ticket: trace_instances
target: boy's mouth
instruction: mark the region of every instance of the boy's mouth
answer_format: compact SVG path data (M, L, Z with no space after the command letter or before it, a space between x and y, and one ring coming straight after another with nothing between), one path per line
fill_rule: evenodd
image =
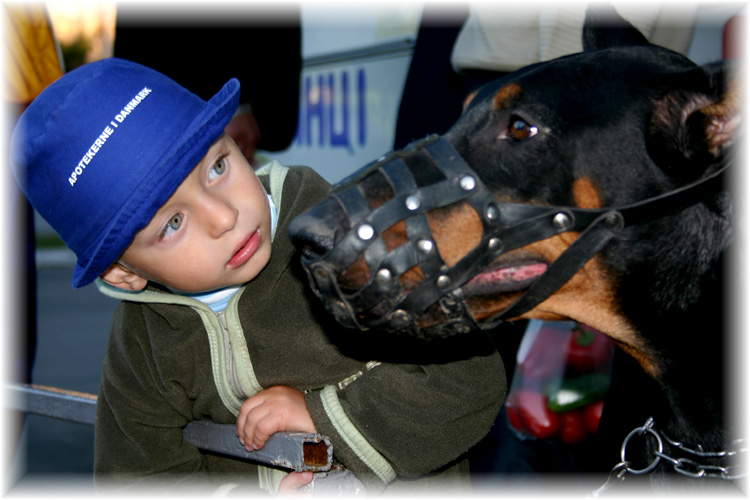
M231 259L227 262L226 267L230 269L236 268L246 263L253 256L260 246L261 240L261 231L259 227L257 230L241 241Z

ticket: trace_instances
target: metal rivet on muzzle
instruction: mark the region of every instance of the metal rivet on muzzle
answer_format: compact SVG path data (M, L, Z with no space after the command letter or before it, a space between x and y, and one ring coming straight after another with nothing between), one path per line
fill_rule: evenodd
M394 326L398 327L406 325L409 321L409 317L407 312L402 309L398 309L391 314L390 319Z
M491 204L487 206L486 211L486 217L490 220L496 220L498 217L499 213L497 207L493 204Z
M365 240L369 240L373 237L375 232L373 227L368 224L362 224L357 230L357 234L360 239Z
M415 195L409 195L405 200L405 204L408 210L413 211L417 210L420 206L421 204L421 200Z
M437 279L436 283L438 287L442 289L446 288L451 285L451 280L448 276L444 275L440 275Z
M427 239L422 239L417 242L417 248L418 252L424 255L431 253L434 246L432 241Z
M339 318L347 317L347 307L343 302L339 301L334 301L332 304L332 311L334 315Z
M499 238L495 237L492 237L488 242L488 249L492 251L496 251L500 249L502 246L502 242Z
M571 217L567 214L563 212L558 212L553 218L553 224L556 228L560 230L565 231L570 229L572 225L572 221Z
M386 268L384 268L379 270L376 274L376 281L381 284L386 284L390 282L392 278L392 274L390 270Z
M459 184L462 189L466 191L470 191L476 187L476 181L473 176L465 175L459 179Z

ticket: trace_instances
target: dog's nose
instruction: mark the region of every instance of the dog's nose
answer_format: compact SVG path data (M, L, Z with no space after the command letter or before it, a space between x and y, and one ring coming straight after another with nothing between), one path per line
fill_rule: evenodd
M338 202L332 198L327 198L295 218L290 224L289 231L293 243L307 259L318 259L334 248L339 238L349 230L349 223L347 215Z

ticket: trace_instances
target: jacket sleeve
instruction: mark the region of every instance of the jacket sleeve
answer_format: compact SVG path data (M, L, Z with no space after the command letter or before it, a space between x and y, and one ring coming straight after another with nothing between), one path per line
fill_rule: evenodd
M187 416L168 404L157 386L158 376L154 373L151 348L142 336L137 333L146 329L143 320L134 314L129 314L126 325L125 309L135 310L126 303L121 303L114 315L106 354L102 369L102 376L97 404L95 450L95 472L98 479L132 480L137 477L150 475L163 470L198 472L200 464L197 451L186 446L180 449L181 429L188 421Z
M396 362L369 363L367 369L358 377L308 393L307 403L319 432L328 436L332 441L336 457L370 488L386 485L397 477L415 477L435 471L460 457L488 433L499 411L506 392L505 372L499 356L489 338L482 331L474 334L438 341L383 340L385 346L392 341L392 350L405 359L411 358L422 365ZM409 348L401 349L403 343L409 344ZM409 356L410 349L418 351Z

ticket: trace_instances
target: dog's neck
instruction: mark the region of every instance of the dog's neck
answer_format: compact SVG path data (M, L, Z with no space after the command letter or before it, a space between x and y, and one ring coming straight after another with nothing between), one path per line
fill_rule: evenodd
M721 194L711 207L704 205L689 209L677 217L657 224L656 231L663 239L645 250L648 254L639 265L648 267L639 276L650 276L652 281L645 284L637 278L624 276L620 287L622 312L648 342L652 355L659 367L657 378L663 396L651 398L647 403L634 401L649 408L644 408L664 433L673 439L709 450L722 450L732 438L731 423L727 418L726 403L732 401L727 384L731 370L725 345L731 345L726 317L728 311L724 263L732 260L726 253L730 240L727 217L728 209ZM674 254L668 259L662 256L663 248L670 248ZM702 218L705 224L695 224L696 218ZM716 228L711 234L707 234L706 228ZM703 227L699 235L694 227ZM636 427L644 422L632 422Z
M661 356L662 372L657 379L665 394L664 404L654 410L655 416L665 432L674 439L695 445L699 445L708 450L721 450L726 445L731 422L726 421L726 403L731 400L727 384L730 367L726 362L725 339L727 335L723 307L723 285L714 281L707 284L700 299L686 309L678 307L663 312L657 317L653 316L650 322L643 326L645 337L651 339L653 347ZM719 262L710 273L722 272Z

